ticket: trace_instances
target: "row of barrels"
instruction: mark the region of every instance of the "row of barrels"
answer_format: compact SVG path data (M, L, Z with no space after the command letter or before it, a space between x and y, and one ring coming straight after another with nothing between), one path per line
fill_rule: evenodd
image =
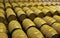
M10 2L8 1L13 2L21 2L19 1L23 2L27 2L31 1L36 2L36 1L41 2L60 2L60 0L0 0L0 2Z
M40 17L43 16L43 15L40 14L41 16L37 16L39 15L39 13L44 13L39 11L41 10L36 9L38 8L32 7L30 8L32 9L25 7L24 8L16 7L15 7L13 12L13 9L9 7L10 8L7 8L5 13L6 15L6 17L4 16L4 12L2 11L0 15L2 15L0 17L2 17L1 22L2 23L6 25L7 21L6 23L5 18L7 18L8 22L8 24L7 28L12 37L13 38L29 38L27 37L32 38L46 38L44 37L49 38L60 38L59 33L60 35L60 31L59 28L60 30L60 25L59 21L60 17L59 15L54 15L53 18L49 16L46 16L42 18ZM19 18L20 22L20 24L18 21ZM24 28L25 32L23 31ZM1 36L2 38L3 38L3 36ZM18 17L18 19L16 18ZM33 11L32 12L32 10L33 10ZM37 11L36 12L36 10L37 10ZM15 11L15 12L14 13L14 11ZM16 16L17 14L17 17ZM58 19L57 20L57 18L58 18ZM21 28L21 26L22 26L22 27ZM23 26L23 29L22 28ZM5 31L5 28L4 29ZM4 32L4 31L3 30L3 32ZM4 37L4 38L5 38L6 37Z
M2 6L0 6L1 7L0 10L0 38L60 38L60 13L59 6L35 6L25 7L19 8L21 7L16 4L18 3L10 3L12 4L8 3L7 4L6 3L4 7ZM8 37L8 33L10 33L10 36L9 34L10 37ZM3 4L4 3L0 4L3 5ZM6 8L6 9L5 10L5 8Z
M11 7L12 8L13 7L14 8L14 7L31 7L34 6L37 7L38 6L39 10L40 8L43 8L43 7L46 8L46 6L47 6L47 9L49 7L49 8L52 7L51 9L54 9L55 8L55 9L59 9L59 5L56 5L56 3L54 5L51 5L51 2L18 2L16 3L16 2L12 2L12 3L6 2L6 3L0 3L0 8L4 9L8 7ZM60 4L60 3L59 3ZM47 6L48 5L48 6ZM45 6L45 7L44 6ZM50 7L49 6L50 6Z
M51 5L51 2L44 2L44 3L43 2L18 2L18 3L15 3L15 2L9 3L9 2L6 2L6 3L0 3L0 8L5 9L5 8L11 7L11 8L14 8L14 7L21 7L22 9L23 7L31 7L33 6L36 7L41 10L42 8L47 8L48 10L50 10L49 8L54 9L59 11L60 6L59 5L56 5L56 3L54 5ZM59 4L60 4L60 3ZM48 5L48 6L47 5ZM47 6L47 7L46 6Z
M5 1L1 0L0 1L0 3L4 3L2 4L9 3L14 3L14 2L22 5L23 4L25 6L34 5L32 6L37 5L49 5L47 6L52 5L60 5L60 2L42 2L38 1L34 2L35 1L28 1L26 2L22 0L17 1L19 0L3 0ZM22 1L24 2L21 2Z
M25 16L25 12L24 13L22 9L21 10L16 10L17 12L16 13L20 21L21 21L21 24L24 29L27 35L26 37L28 36L29 38L44 38L44 35L46 38L60 38L59 34L60 34L60 30L59 30L60 29L60 23L59 22L56 22L56 20L49 16L45 16L46 17L40 18L40 17L36 17L32 19L32 18L30 18L31 16L30 17L28 16L28 18ZM15 13L12 10L11 8L8 8L8 11L5 12L7 13L7 17L9 22L12 22L13 20L17 20L16 17ZM14 34L15 38L17 37L17 35L15 36L14 32L17 31L17 33L19 33L17 30L18 30L18 28L21 30L20 28L22 27L19 25L19 26L17 26L18 25L16 22L15 23L11 23L11 24L14 24L9 26L10 27L10 30L13 29L14 29L12 33L12 38L13 38L13 34ZM19 37L22 37L20 36L22 34L18 35ZM16 25L16 27L14 27ZM23 36L25 36L24 34ZM9 11L10 11L10 14ZM22 18L24 18L22 19ZM17 28L17 27L19 27ZM39 28L37 29L37 28ZM38 30L38 29L40 29ZM14 30L16 30L14 31ZM41 30L39 31L39 30ZM22 11L22 12L21 12ZM29 12L28 12L29 13ZM28 15L28 14L27 14ZM30 19L29 18L30 18ZM10 24L10 23L9 23ZM15 25L14 25L15 24ZM17 25L16 24L17 24ZM14 25L14 26L13 26ZM19 26L20 26L20 27ZM10 31L11 32L11 31Z
M0 8L2 8L2 9L6 9L6 8L13 8L14 9L16 7L18 8L18 7L21 7L24 10L24 9L29 9L29 8L32 9L34 12L39 12L40 13L43 12L44 15L49 15L49 16L52 16L53 14L57 14L60 15L60 6L59 5L52 6L52 5L51 6L40 6L38 5L37 7L36 5L32 4L31 5L27 5L25 6L25 5L23 5L22 3L19 2L18 4L17 3L11 3L11 4L10 3L5 3L5 5L3 3L0 3ZM34 9L36 9L35 11ZM26 7L27 6L27 7Z
M60 5L60 2L16 2L18 1L14 2L20 5L27 6L33 6L44 5L42 6L46 5L50 6L51 5ZM8 2L11 3L15 3L13 2ZM8 3L7 1L6 3Z
M8 38L8 31L6 27L7 27L7 21L5 17L5 12L1 7L0 9L0 38Z
M31 18L30 19L25 17L24 19L22 16L24 16L25 13L22 10L16 10L17 11L16 13L17 13L18 16L18 18L23 18L23 20L21 20L22 22L23 27L26 33L27 33L27 35L24 33L24 31L22 30L22 28L19 22L17 21L16 15L11 8L9 8L6 10L7 18L9 22L9 24L8 24L8 29L9 29L9 31L12 34L12 38L17 38L18 36L19 38L28 38L29 37L29 38L44 38L44 36L47 38L60 38L59 34L60 34L60 30L59 29L60 29L60 23L59 22L56 22L56 20L52 18L53 17L45 16L43 19L39 17L37 17L32 20L31 20ZM21 13L20 11L22 11ZM18 14L20 14L20 15L18 15ZM28 37L27 37L28 34ZM9 11L11 11L9 12ZM46 20L44 21L44 20ZM45 21L47 21L45 22ZM37 28L39 28L37 29ZM38 30L38 29L40 29ZM39 30L41 30L39 31ZM42 33L44 33L42 34ZM43 35L44 34L44 36ZM19 13L18 12L19 12ZM20 17L19 16L20 16ZM49 26L50 25L50 26ZM17 34L17 35L16 34Z

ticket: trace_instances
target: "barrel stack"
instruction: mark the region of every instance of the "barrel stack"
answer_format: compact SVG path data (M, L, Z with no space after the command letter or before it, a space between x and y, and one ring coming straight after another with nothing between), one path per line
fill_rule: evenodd
M59 0L0 0L0 38L60 38L60 4Z

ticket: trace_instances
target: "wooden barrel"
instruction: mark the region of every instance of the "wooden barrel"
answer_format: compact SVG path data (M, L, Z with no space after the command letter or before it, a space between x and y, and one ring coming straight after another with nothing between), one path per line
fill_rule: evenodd
M22 29L21 25L20 24L17 20L14 20L10 22L8 28L10 32L11 32L17 29Z
M14 7L12 8L18 7L18 4L14 2L10 4Z
M60 33L60 29L59 31L60 27L60 23L55 23L51 26Z
M44 38L44 37L40 31L36 28L34 27L32 27L27 30L27 34L29 38Z
M20 21L22 21L26 18L26 14L22 9L22 8L17 7L16 6L15 11Z
M8 38L8 35L5 33L0 33L0 38Z
M41 18L37 17L34 19L34 22L38 28L42 27L44 24L48 24Z
M56 15L53 16L53 17L56 21L60 23L60 16Z
M11 8L13 6L9 5L11 4L7 2L6 4L5 2L5 8Z
M6 24L0 23L0 33L7 33L7 29L5 25Z
M19 30L15 30L12 34L12 38L18 38L16 37L21 38L28 38L26 34L25 34L23 30L17 29Z
M0 8L4 9L4 4L2 3L0 3Z
M40 10L35 7L31 7L31 8L37 16L42 17L44 17L44 13Z
M7 8L6 11L7 17L9 22L13 20L16 20L16 15L12 9L11 8Z
M29 19L24 19L22 23L25 30L29 29L31 27L35 27L35 24Z
M47 16L46 15L43 19L50 25L51 25L57 21L51 17Z
M58 32L53 28L48 25L43 25L41 28L42 33L47 37L50 38L59 38L60 37Z

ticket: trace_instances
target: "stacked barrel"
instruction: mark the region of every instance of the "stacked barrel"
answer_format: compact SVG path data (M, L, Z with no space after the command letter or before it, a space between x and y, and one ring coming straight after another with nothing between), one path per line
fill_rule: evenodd
M8 25L8 29L12 37L13 38L18 38L16 37L23 38L27 38L27 36L22 29L21 25L17 20L16 15L12 9L13 8L7 8L6 11L7 18L9 23ZM17 34L17 35L16 36L16 34Z
M3 0L0 0L0 38L8 38L8 32L6 26L7 28L7 23L5 15L4 7Z
M42 0L42 1L41 3L41 0L4 0L0 0L0 38L60 38L60 7L59 3L60 5L59 1L58 3L56 2L51 3L53 2L43 2L45 0Z

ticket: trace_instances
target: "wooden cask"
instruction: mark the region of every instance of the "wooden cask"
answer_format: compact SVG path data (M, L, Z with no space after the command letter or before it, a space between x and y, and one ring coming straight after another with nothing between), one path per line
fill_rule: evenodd
M14 12L11 8L7 8L6 11L7 17L9 22L13 20L18 20L16 18L16 14Z
M8 28L10 32L11 32L17 29L22 29L21 25L20 24L17 20L14 20L10 22Z

